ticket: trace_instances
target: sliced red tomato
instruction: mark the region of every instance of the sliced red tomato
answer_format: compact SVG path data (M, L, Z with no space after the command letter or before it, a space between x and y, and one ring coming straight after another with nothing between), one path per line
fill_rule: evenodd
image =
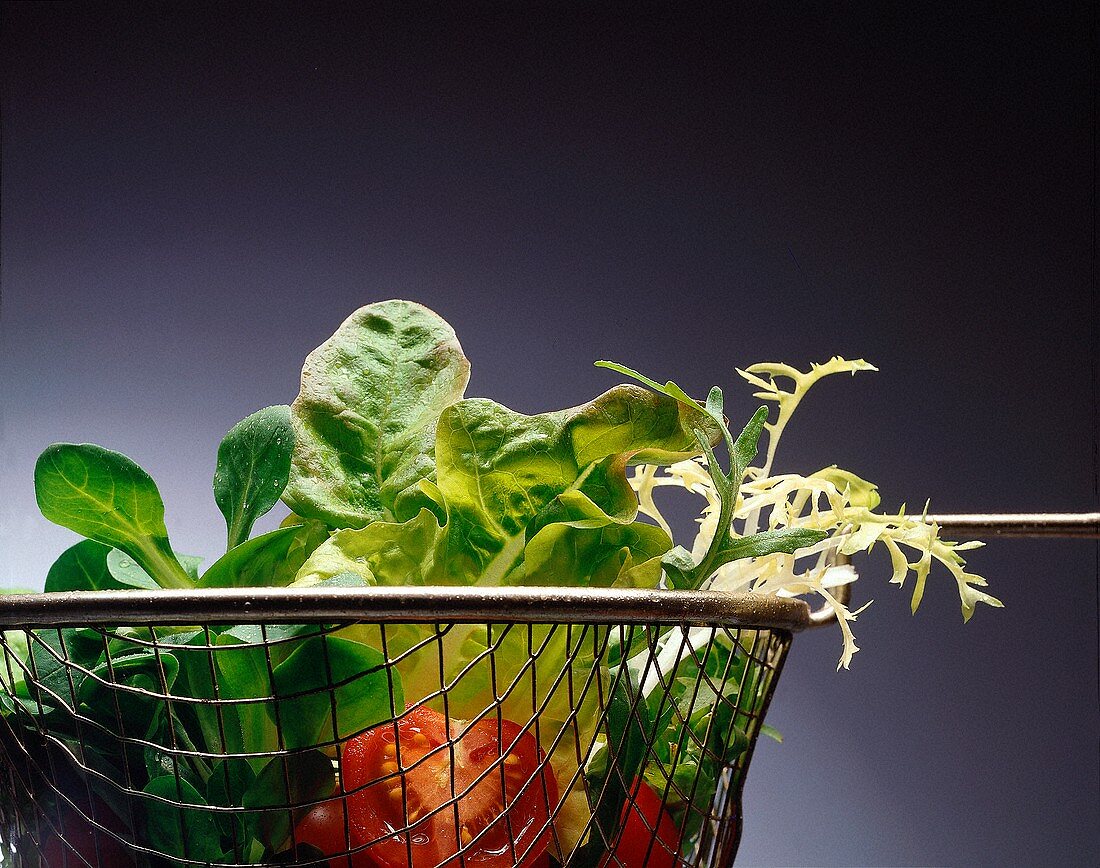
M432 868L444 865L456 868L463 863L470 868L536 868L552 838L548 819L558 800L557 782L533 735L509 720L486 719L471 725L452 719L449 728L443 716L422 706L405 713L396 723L383 724L349 741L344 748L340 769L353 831L361 845L373 842L367 852L385 868Z
M345 802L343 798L334 798L316 805L299 821L294 830L294 842L298 845L308 845L317 849L322 855L334 857L328 860L328 868L377 868L376 864L365 851L360 850L349 855L349 842L353 850L357 845L349 838L345 818Z
M622 832L611 853L601 863L601 868L673 868L677 867L681 838L680 831L672 817L664 807L657 793L647 783L636 780L630 790L634 798L624 807Z

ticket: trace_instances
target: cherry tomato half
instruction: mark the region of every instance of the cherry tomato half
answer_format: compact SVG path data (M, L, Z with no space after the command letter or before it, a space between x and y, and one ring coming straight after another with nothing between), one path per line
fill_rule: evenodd
M427 868L439 865L460 866L459 853L468 868L535 868L552 838L548 819L557 804L558 788L552 769L544 761L534 736L509 720L485 719L472 725L452 719L448 728L444 716L422 706L406 713L394 723L383 724L351 740L344 748L341 771L353 832L361 844L376 841L367 852L385 868Z
M657 793L647 783L636 780L631 789L634 799L623 807L623 830L611 853L601 863L601 868L674 868L678 863L681 836L680 831L669 812L665 809Z
M345 819L345 802L343 798L335 798L320 803L310 810L295 826L294 839L296 845L308 845L315 848L323 855L334 857L328 860L328 868L377 868L376 864L364 850L349 854L349 842ZM357 846L352 839L351 844L352 850Z

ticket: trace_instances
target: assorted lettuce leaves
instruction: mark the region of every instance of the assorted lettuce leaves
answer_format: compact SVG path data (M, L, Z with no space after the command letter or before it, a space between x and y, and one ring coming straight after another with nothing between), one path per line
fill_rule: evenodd
M681 460L699 451L693 428L715 438L720 430L704 415L669 398L631 386L620 386L575 409L528 416L486 399L462 399L443 410L438 421L435 448L435 482L421 481L420 490L432 503L406 522L375 522L362 528L338 530L305 564L297 582L307 584L347 572L358 573L370 585L503 585L655 586L661 578L660 559L672 545L663 529L637 521L637 501L626 474L632 463Z
M835 466L807 475L773 473L778 442L801 399L824 376L875 369L863 360L832 359L807 371L765 363L738 372L765 402L734 437L718 386L701 402L671 381L662 384L615 362L596 363L632 380L573 408L526 416L486 398L464 397L471 369L451 325L420 304L395 300L364 306L306 359L296 400L254 412L231 429L218 449L212 490L226 524L226 552L209 566L171 549L162 499L150 475L124 455L90 444L53 444L35 468L35 490L44 516L86 537L61 555L47 576L46 591L337 585L382 586L553 586L715 589L823 597L836 612L844 640L841 666L857 651L849 622L857 617L829 591L857 577L839 558L883 544L890 556L897 585L914 572L913 610L919 605L933 560L956 578L966 619L978 603L1000 606L959 554L978 545L945 542L923 518L881 511L875 486ZM140 821L176 855L243 862L285 849L291 817L277 805L328 797L335 783L325 749L401 712L406 702L446 703L452 717L472 719L494 704L512 721L543 724L544 749L559 781L574 782L555 821L555 841L592 866L615 832L630 780L645 781L666 799L683 827L687 847L721 782L709 757L732 764L761 728L756 715L742 720L731 709L755 707L768 690L767 676L739 641L704 628L651 630L642 646L612 646L608 628L586 628L584 643L555 625L405 625L388 628L357 624L327 636L320 625L267 629L246 625L110 635L84 630L39 631L23 654L36 683L14 678L9 691L25 712L92 721L105 734L123 725L131 746L81 744L82 730L60 727L61 741L94 760L105 781L145 769L144 790L152 805ZM679 545L654 496L665 486L685 487L706 499L692 546ZM278 529L253 537L253 526L281 500L293 510ZM591 684L594 674L613 687L601 702L595 689L576 704L572 684ZM142 689L181 697L172 717L161 703L140 699ZM243 819L198 808L244 806ZM156 751L154 743L188 747L181 756ZM229 754L213 766L202 755ZM755 465L765 432L765 458ZM118 664L108 656L129 647Z

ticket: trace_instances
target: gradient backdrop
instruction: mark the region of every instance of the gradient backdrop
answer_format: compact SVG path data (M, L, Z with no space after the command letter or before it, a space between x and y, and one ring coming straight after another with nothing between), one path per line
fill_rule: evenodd
M937 511L1095 509L1094 303L1090 298L1093 193L1087 5L919 4L920 11L811 4L781 13L755 8L731 17L685 15L666 3L623 14L477 3L409 16L353 13L350 5L234 4L220 16L188 4L4 4L3 13L2 369L0 373L0 584L40 586L50 562L74 537L38 516L31 486L35 456L53 440L95 441L130 454L160 483L176 548L215 556L224 532L209 491L216 446L231 424L258 407L294 398L302 358L359 305L397 295L423 301L453 323L474 366L471 389L529 413L583 402L614 382L590 362L611 357L704 393L714 381L728 387L733 415L746 416L754 405L732 368L765 359L805 365L837 353L871 359L882 373L827 381L797 414L779 464L810 471L833 461L879 483L886 506L932 504ZM856 626L862 649L849 672L834 672L841 642L834 630L798 637L770 717L787 741L761 744L745 791L744 865L1045 865L1098 863L1097 547L1083 542L998 541L970 559L1007 608L981 611L964 627L952 581L938 572L918 616L908 615L908 595L887 584L886 554L866 560L856 599L876 598Z

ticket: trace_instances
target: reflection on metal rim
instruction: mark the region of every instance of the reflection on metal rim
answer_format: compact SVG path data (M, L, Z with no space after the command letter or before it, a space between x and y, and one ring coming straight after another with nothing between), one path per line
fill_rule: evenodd
M377 588L259 588L145 591L141 590L46 593L0 597L0 627L74 626L116 624L296 623L318 621L430 622L719 624L724 626L800 630L809 625L809 608L803 601L758 594L731 594L707 591L571 588L473 588L465 587Z

